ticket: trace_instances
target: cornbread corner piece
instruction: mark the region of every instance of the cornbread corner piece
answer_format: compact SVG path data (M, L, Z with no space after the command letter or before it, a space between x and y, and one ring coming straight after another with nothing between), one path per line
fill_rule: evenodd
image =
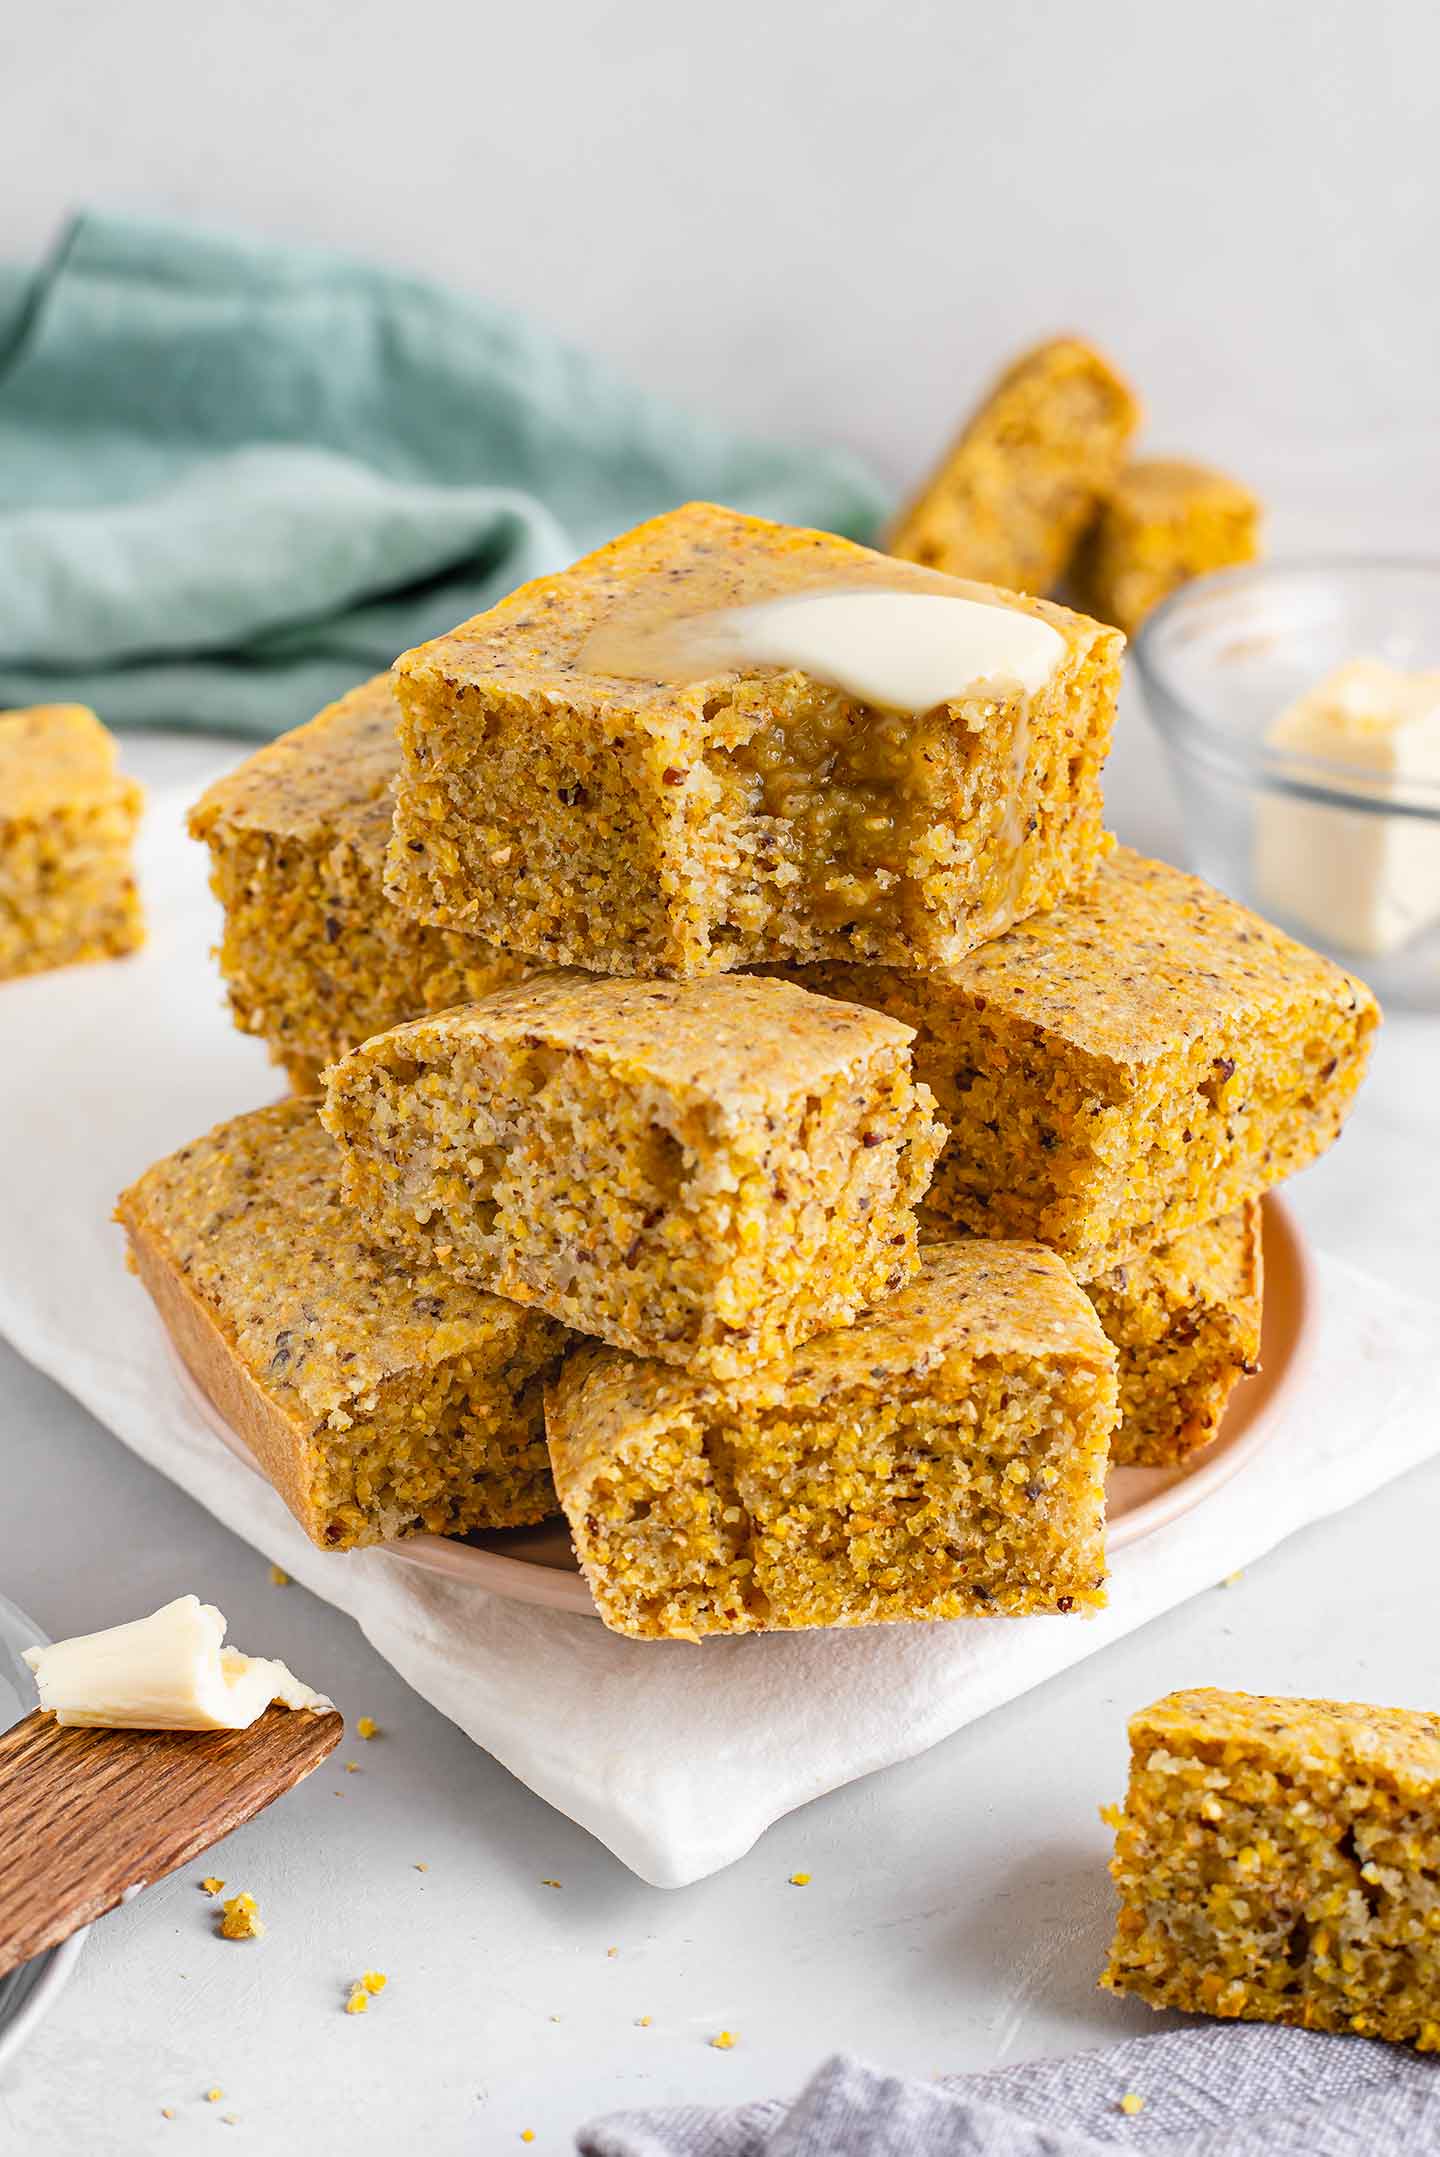
M927 1248L916 1280L851 1326L724 1387L610 1350L584 1349L563 1369L546 1402L553 1473L583 1570L605 1624L636 1637L698 1638L705 1634L1094 1609L1104 1603L1104 1480L1116 1403L1115 1353L1064 1263L1035 1245L971 1243Z
M133 842L144 802L141 788L118 770L116 741L89 709L76 705L47 705L0 712L0 980L133 952L144 942L144 925L132 863Z
M538 975L476 1004L404 1026L363 1045L327 1073L326 1123L342 1146L346 1193L385 1240L431 1264L456 1267L499 1293L634 1352L732 1374L841 1324L914 1273L917 1203L941 1141L929 1094L912 1079L907 1028L775 981L728 975L690 983L623 981L562 971Z
M1122 643L1118 633L1041 601L937 576L830 536L694 503L634 530L561 575L540 580L396 664L404 753L388 872L391 895L419 919L461 927L547 960L625 975L695 976L779 958L855 957L911 966L942 965L1088 878L1105 849L1099 777L1113 721ZM793 668L757 667L677 681L632 679L597 669L615 662L614 641L736 606L834 591L934 592L1040 618L1064 643L1053 674L1034 692L994 677L919 715L867 705Z
M1440 2050L1440 1933L1435 1917L1440 1851L1440 1716L1353 1703L1274 1698L1204 1689L1172 1694L1131 1719L1131 1775L1110 1868L1120 1893L1119 1923L1101 1985L1166 2008L1369 2036Z
M888 547L897 556L951 573L1034 594L1047 595L1062 581L1083 533L1121 472L1127 445L1141 423L1142 411L1130 387L1095 349L1076 337L1049 340L1020 357L1000 376L914 500L902 511L889 536Z
M228 1122L149 1169L117 1202L139 1274L190 1374L251 1452L306 1532L324 1549L359 1547L423 1529L444 1535L538 1522L556 1510L543 1435L543 1388L567 1345L563 1327L421 1264L369 1249L341 1198L335 1149L318 1121L315 1102L292 1098Z
M1076 562L1076 588L1088 610L1131 636L1149 612L1180 585L1214 570L1254 561L1260 550L1261 504L1246 488L1220 471L1179 459L1141 459L1126 466L1103 501Z
M981 1235L1034 1238L1061 1253L1085 1281L1238 1206L1316 1159L1336 1139L1364 1073L1380 1009L1363 983L1193 876L1121 848L1084 893L1018 925L953 968L926 977L887 968L827 965L796 971L809 987L886 1011L916 1029L915 1070L934 1093L951 1134L926 1198L931 1213L954 1228Z
M1110 1448L1112 1465L1170 1466L1212 1443L1237 1380L1259 1369L1263 1284L1262 1224L1260 1200L1252 1199L1219 1219L1203 1224L1083 1284L1104 1330L1118 1351L1120 1419Z
M525 964L464 933L419 925L384 897L383 875L400 754L397 705L388 675L360 686L307 723L261 748L211 787L190 812L189 830L211 849L211 885L226 915L219 956L236 1027L266 1039L273 1060L285 1067L297 1091L315 1090L320 1070L362 1040L416 1014L477 997L527 971Z

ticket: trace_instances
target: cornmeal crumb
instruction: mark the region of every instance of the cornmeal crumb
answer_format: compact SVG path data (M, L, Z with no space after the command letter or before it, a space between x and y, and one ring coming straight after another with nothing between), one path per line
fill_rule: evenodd
M637 2018L636 2025L637 2027L647 2028L653 2025L653 2017L647 2014Z
M239 1940L263 1937L266 1928L258 1915L258 1906L254 1897L246 1890L223 1902L220 1935L226 1939Z
M170 2106L163 2106L161 2109L161 2117L172 2121L176 2116L175 2108Z
M205 2094L207 2102L216 2103L222 2099L223 2091L218 2085L209 2089Z
M1239 1583L1243 1577L1243 1569L1237 1569L1224 1577L1221 1583L1221 1587L1230 1588Z
M520 2139L526 2143L532 2143L535 2139L535 2135L533 2130L527 2129L521 2132Z
M350 1773L362 1772L357 1762L351 1761L345 1763L345 1772Z
M202 1890L212 1897L217 1895L222 1891L225 1884L224 1880L215 1876L206 1876L199 1884Z
M711 2046L715 2049L726 2050L733 2049L737 2042L737 2033L723 2030L709 2040Z
M273 1586L282 1587L290 1585L290 1577L280 1566L272 1564L270 1568L270 1579Z
M367 1993L377 1995L385 1989L388 1981L386 1973L371 1970L363 1973L361 1981Z
M811 1883L812 1876L807 1872L798 1872L790 1875L788 1884L803 1888Z
M619 1953L618 1946L612 1946L607 1949L607 1957L611 1959L617 1958Z
M553 1889L560 1889L562 1884L558 1879L552 1879L546 1878L541 1880L541 1884Z
M230 2112L230 2114L222 2115L222 2124L235 2125L239 2123L239 2116Z
M345 2004L345 2013L352 2015L361 2014L368 2011L371 1996L362 1983L357 1983L352 1989Z
M357 1733L362 1740L372 1740L378 1733L378 1726L372 1717L367 1715L359 1717L356 1724Z
M1119 2101L1119 2109L1125 2114L1132 2117L1137 2115L1144 2109L1145 2099L1136 2092L1131 2091L1123 2095Z
M422 1873L428 1872L429 1867L427 1862L416 1862L412 1868Z

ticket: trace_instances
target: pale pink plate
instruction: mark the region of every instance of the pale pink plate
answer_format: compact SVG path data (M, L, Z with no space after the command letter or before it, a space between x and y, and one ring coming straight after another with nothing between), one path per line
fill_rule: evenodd
M1117 1467L1108 1478L1108 1547L1112 1552L1142 1540L1197 1506L1241 1470L1279 1430L1281 1405L1300 1379L1312 1347L1317 1305L1313 1268L1297 1225L1281 1200L1270 1194L1263 1202L1264 1301L1261 1372L1240 1382L1233 1395L1218 1439L1190 1463L1167 1469ZM454 1581L529 1603L595 1617L589 1590L578 1572L566 1526L558 1520L533 1529L498 1531L464 1540L416 1533L383 1546L397 1559ZM254 1469L252 1456L172 1352L174 1366L197 1416L241 1459Z

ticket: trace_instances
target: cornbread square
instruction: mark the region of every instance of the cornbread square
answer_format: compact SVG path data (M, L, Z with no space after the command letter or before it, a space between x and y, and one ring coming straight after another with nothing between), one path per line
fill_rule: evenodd
M1141 459L1127 465L1102 503L1076 562L1076 588L1089 610L1131 636L1154 606L1187 581L1209 572L1254 560L1260 551L1261 504L1246 488L1220 471L1180 459Z
M1127 445L1141 423L1141 408L1128 385L1095 349L1076 337L1051 340L1021 356L1000 376L890 533L888 547L897 556L961 576L1043 596L1058 586L1098 505L1120 475Z
M340 1195L337 1156L310 1100L292 1098L230 1121L150 1168L117 1202L135 1266L192 1377L240 1437L312 1540L330 1550L373 1544L423 1529L442 1534L535 1523L556 1510L543 1436L543 1389L567 1346L561 1325L455 1279L439 1266L370 1248Z
M1119 1360L1119 1422L1110 1448L1113 1465L1167 1466L1176 1464L1213 1442L1237 1380L1259 1369L1263 1282L1261 1201L1253 1199L1217 1220L1205 1223L1083 1284Z
M1364 1072L1380 1009L1364 984L1191 875L1121 848L1086 892L1018 925L953 968L926 977L891 969L828 965L797 971L808 987L885 1011L916 1030L915 1069L934 1094L951 1133L926 1201L938 1220L978 1235L1034 1238L1061 1253L1085 1281L1240 1205L1317 1158L1336 1139Z
M1104 1480L1115 1409L1115 1356L1082 1292L1059 1260L1035 1245L972 1243L926 1249L917 1279L852 1325L723 1387L606 1349L581 1349L547 1394L547 1428L555 1480L584 1573L603 1621L616 1631L647 1638L1093 1609L1104 1603Z
M118 770L116 741L89 709L76 705L48 705L0 712L0 980L128 953L143 944L144 925L132 864L133 841L143 806L142 789Z
M1440 2051L1440 1939L1436 1883L1440 1870L1440 1716L1354 1703L1274 1698L1202 1689L1172 1694L1131 1719L1131 1778L1123 1810L1112 1815L1117 1849L1110 1868L1121 1896L1118 1927L1101 1985L1163 2007L1382 2038Z
M418 919L466 929L543 959L626 975L697 976L775 958L857 957L909 966L942 965L1090 876L1105 846L1099 778L1111 731L1122 644L1116 632L1037 600L944 579L833 537L694 503L632 531L561 575L540 580L396 664L404 753L388 867L390 895ZM997 677L918 715L866 705L794 668L754 667L677 681L631 679L612 672L616 640L758 601L839 591L937 591L1045 621L1064 644L1053 675L1034 694Z
M632 982L559 971L501 990L482 1002L403 1026L364 1045L327 1072L326 1123L342 1146L345 1191L386 1241L622 1347L729 1376L851 1319L867 1304L900 1286L916 1269L916 1205L942 1138L928 1093L912 1081L907 1028L774 981L722 976L696 983Z
M314 1091L320 1070L366 1038L418 1013L475 998L527 971L525 963L461 932L421 926L384 897L383 876L400 755L397 705L388 675L361 685L306 724L264 746L211 787L190 812L189 830L211 849L211 885L226 915L219 958L237 1028L261 1036L298 1091Z

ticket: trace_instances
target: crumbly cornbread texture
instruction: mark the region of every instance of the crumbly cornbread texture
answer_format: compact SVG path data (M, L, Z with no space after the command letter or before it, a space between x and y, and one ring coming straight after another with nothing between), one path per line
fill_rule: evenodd
M1110 737L1121 650L1118 633L1035 599L944 579L838 539L695 503L638 528L561 575L542 579L396 663L405 753L388 868L390 893L417 918L469 929L517 950L609 973L690 977L775 958L856 957L919 966L946 963L1091 875L1104 847L1099 775ZM921 715L872 708L796 670L759 668L682 682L634 680L597 670L590 643L731 607L822 589L942 590L1043 618L1065 642L1050 681L1033 695L995 680Z
M143 943L144 925L132 864L133 841L144 801L141 788L118 771L116 741L88 708L72 705L50 705L0 712L0 980L128 953Z
M1094 1609L1104 1601L1104 1479L1115 1412L1115 1357L1088 1302L1059 1259L1033 1245L971 1243L926 1249L917 1280L844 1330L812 1342L791 1360L752 1370L726 1387L605 1349L582 1350L561 1372L547 1399L547 1427L556 1484L597 1609L609 1627L639 1637L696 1638L711 1633Z
M324 1548L349 1548L424 1529L443 1534L537 1522L555 1511L543 1436L543 1388L567 1345L561 1325L453 1278L441 1267L369 1248L340 1195L337 1156L310 1100L292 1099L232 1120L152 1167L117 1203L139 1273L193 1376L252 1452L308 1534Z
M928 1093L912 1081L907 1028L770 980L725 976L694 983L627 982L563 971L540 975L473 1005L396 1029L358 1049L327 1073L326 1122L342 1146L346 1192L386 1240L622 1347L726 1374L786 1351L901 1285L915 1271L915 1213L942 1137Z
M1131 1720L1132 1770L1111 1867L1122 1900L1117 1931L1101 1984L1163 2007L1363 2035L1440 2048L1440 1716L1351 1703L1262 1697L1203 1689L1170 1695Z
M314 1090L320 1069L366 1038L418 1013L478 997L527 971L525 962L465 933L420 925L384 898L383 875L400 754L397 705L388 675L359 686L307 724L268 744L211 787L191 811L188 828L211 848L212 886L226 916L219 956L236 1027L266 1039L273 1060L285 1066L297 1090Z
M1085 1281L1235 1207L1317 1158L1336 1138L1363 1074L1380 1011L1365 985L1192 875L1121 849L1085 892L1018 925L953 968L926 976L885 968L826 965L796 971L807 986L886 1011L916 1029L915 1070L933 1092L951 1133L926 1201L938 1219L978 1235L1031 1237L1062 1253Z
M1079 339L1061 337L1020 356L995 383L919 493L899 516L887 541L892 554L957 575L1039 595L1052 591L1064 576L1081 535L1120 473L1127 444L1140 423L1141 409L1131 389L1098 352Z
M1111 1446L1112 1465L1173 1466L1210 1443L1217 1436L1227 1402L1239 1377L1258 1370L1263 1290L1261 1201L1253 1199L1217 1220L1205 1223L1083 1284L1105 1331L1118 1350L1120 1419Z
M1127 465L1102 503L1077 559L1075 587L1085 606L1130 635L1161 600L1188 580L1218 569L1255 560L1260 548L1261 505L1246 488L1217 470L1180 459L1143 459Z

